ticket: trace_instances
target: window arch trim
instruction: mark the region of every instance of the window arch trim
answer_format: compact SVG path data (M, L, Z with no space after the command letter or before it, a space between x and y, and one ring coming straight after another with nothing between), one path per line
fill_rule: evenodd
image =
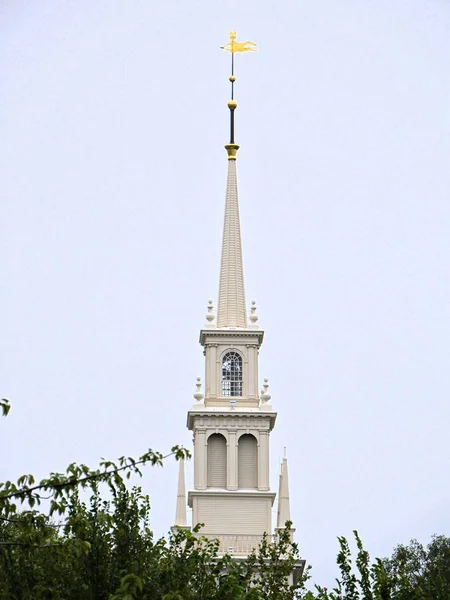
M251 429L248 430L244 429L246 430L239 431L237 432L236 439L236 443L238 443L240 438L244 435L250 435L254 437L256 439L257 445L259 448L260 442L259 431Z
M209 438L213 435L220 435L225 439L227 446L229 442L228 434L227 430L218 429L220 430L215 429L213 430L207 431L205 441L206 445L207 443Z

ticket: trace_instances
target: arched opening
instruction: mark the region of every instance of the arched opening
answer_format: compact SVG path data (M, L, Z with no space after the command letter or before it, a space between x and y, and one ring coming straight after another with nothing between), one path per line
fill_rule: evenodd
M254 489L258 487L258 478L257 441L253 435L245 434L239 438L238 445L238 485L239 489Z
M226 488L227 482L227 449L225 437L220 434L213 434L208 438L207 445L207 486L217 488Z
M232 396L237 397L242 396L242 357L236 351L230 351L225 354L222 361L222 396Z

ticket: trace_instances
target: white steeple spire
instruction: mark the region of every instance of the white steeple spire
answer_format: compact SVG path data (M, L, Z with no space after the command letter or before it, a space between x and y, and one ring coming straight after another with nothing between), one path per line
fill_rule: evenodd
M231 152L227 146L229 154L227 187L222 251L218 308L217 327L243 328L247 327L242 250L239 213L236 167L236 152Z
M184 459L179 459L179 468L178 489L176 510L175 527L187 527L186 499L185 480L185 476Z

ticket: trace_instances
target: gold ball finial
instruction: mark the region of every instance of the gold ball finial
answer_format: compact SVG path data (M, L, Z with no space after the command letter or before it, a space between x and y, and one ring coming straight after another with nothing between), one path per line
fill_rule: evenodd
M230 99L228 103L228 108L231 110L235 110L237 106L237 102L233 99Z
M229 81L233 83L236 81L236 77L233 75L229 77Z

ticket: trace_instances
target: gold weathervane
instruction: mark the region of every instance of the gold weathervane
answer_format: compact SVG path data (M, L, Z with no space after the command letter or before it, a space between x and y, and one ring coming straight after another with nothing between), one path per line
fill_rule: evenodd
M242 52L257 51L257 44L251 41L239 42L236 41L237 34L236 31L230 32L230 41L225 45L220 48L226 50L233 54L237 52Z
M231 55L231 75L229 79L231 83L231 99L228 103L228 107L230 110L230 143L225 146L228 153L228 160L236 160L237 152L239 147L234 140L234 113L237 106L237 103L234 98L234 84L236 80L234 73L234 53L253 52L257 51L257 44L251 41L240 42L236 41L237 34L235 30L230 33L230 41L220 48L228 51Z

